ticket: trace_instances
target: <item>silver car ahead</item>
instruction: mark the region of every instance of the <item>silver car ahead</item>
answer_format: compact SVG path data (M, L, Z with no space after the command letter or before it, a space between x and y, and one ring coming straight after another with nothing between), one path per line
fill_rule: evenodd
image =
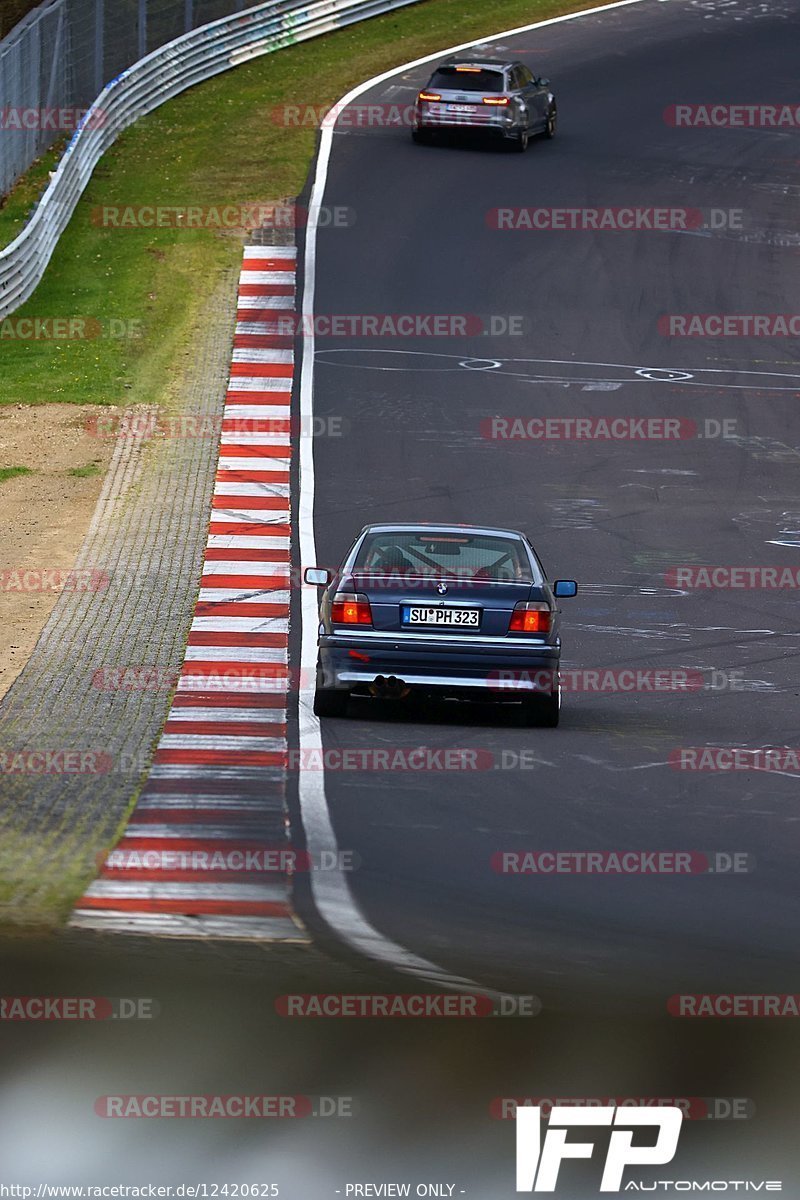
M484 58L453 57L440 64L425 87L418 93L411 136L415 142L429 142L437 131L485 131L508 142L519 151L526 151L530 136L541 133L550 139L556 135L557 104L548 79L535 76L523 63Z

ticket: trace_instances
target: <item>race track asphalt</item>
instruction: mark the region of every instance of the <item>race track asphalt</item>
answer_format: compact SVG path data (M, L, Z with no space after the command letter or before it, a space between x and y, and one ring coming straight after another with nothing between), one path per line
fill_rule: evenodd
M314 416L343 422L343 433L315 439L315 531L319 561L334 565L368 520L453 521L520 528L530 535L552 577L578 578L578 599L563 602L564 667L702 670L705 686L694 691L566 694L559 730L523 729L509 712L440 704L421 709L353 702L348 719L322 722L325 748L471 747L493 753L492 771L327 771L325 788L339 847L355 850L362 865L350 878L359 905L384 936L480 982L572 1003L626 997L659 1012L671 993L795 987L797 778L776 772L676 770L667 760L679 747L796 746L798 593L784 589L677 589L667 573L678 565L797 566L800 540L795 409L800 391L797 339L782 337L665 337L658 320L668 314L769 314L798 312L797 133L792 129L674 127L663 115L674 104L792 102L800 3L722 5L653 0L502 39L490 52L520 59L554 82L561 124L555 141L535 140L524 155L461 140L431 147L413 145L406 129L338 124L324 201L353 210L352 226L319 231L315 314L471 314L520 320L519 336L317 337ZM505 875L491 869L493 853L520 850L718 851L748 855L748 872L698 875ZM486 437L486 420L495 417L671 417L698 424L727 421L728 438L692 436L676 440L500 440ZM497 230L489 214L496 209L622 207L700 209L705 227L670 231ZM429 75L425 65L379 84L356 103L407 104ZM534 751L534 768L503 767Z

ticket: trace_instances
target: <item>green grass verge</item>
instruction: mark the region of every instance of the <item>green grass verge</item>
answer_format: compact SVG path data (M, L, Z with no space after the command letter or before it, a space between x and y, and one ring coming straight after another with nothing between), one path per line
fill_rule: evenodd
M36 293L24 307L0 325L0 404L61 402L111 405L157 403L179 384L182 358L190 347L204 306L222 272L239 262L243 237L229 231L105 229L92 224L92 209L101 205L222 205L272 201L300 193L316 143L314 128L286 128L272 119L273 108L283 103L328 105L360 81L393 66L456 43L587 6L584 0L486 0L475 8L457 0L426 0L417 5L260 58L186 92L125 132L100 163ZM100 323L100 337L26 340L15 335L15 320L27 317L90 319ZM0 210L0 246L19 233L34 194L52 163L43 159L17 187Z
M32 469L22 466L16 466L14 467L0 468L0 484L16 477L28 475L32 473Z

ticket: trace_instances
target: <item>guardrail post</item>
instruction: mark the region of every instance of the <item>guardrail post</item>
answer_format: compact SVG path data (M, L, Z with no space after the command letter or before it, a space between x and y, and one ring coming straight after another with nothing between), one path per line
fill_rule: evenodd
M102 90L104 83L104 0L95 0L94 37L94 88L96 96Z
M60 63L62 61L65 23L65 7L63 2L59 9L56 35L52 55L48 86L45 104L45 109L50 110L54 105L58 72Z
M37 102L41 102L37 94L41 77L42 47L41 23L37 21L32 30L32 50L29 62L28 93L30 97L30 107L35 107ZM35 129L31 129L26 132L27 148L27 156L32 159L36 154L37 137Z
M139 0L138 9L138 56L140 60L145 57L147 53L147 0Z

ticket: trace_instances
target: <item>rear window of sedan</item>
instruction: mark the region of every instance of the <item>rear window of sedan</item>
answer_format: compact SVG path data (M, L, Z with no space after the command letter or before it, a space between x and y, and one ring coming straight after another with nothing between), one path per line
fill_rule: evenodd
M473 92L498 93L504 91L504 75L502 71L492 69L474 68L441 67L434 74L428 86L433 89L448 90L455 90L463 92Z
M528 557L520 540L491 535L462 535L455 533L426 533L397 531L367 535L357 555L352 571L378 574L393 573L430 577L523 582L534 582Z

